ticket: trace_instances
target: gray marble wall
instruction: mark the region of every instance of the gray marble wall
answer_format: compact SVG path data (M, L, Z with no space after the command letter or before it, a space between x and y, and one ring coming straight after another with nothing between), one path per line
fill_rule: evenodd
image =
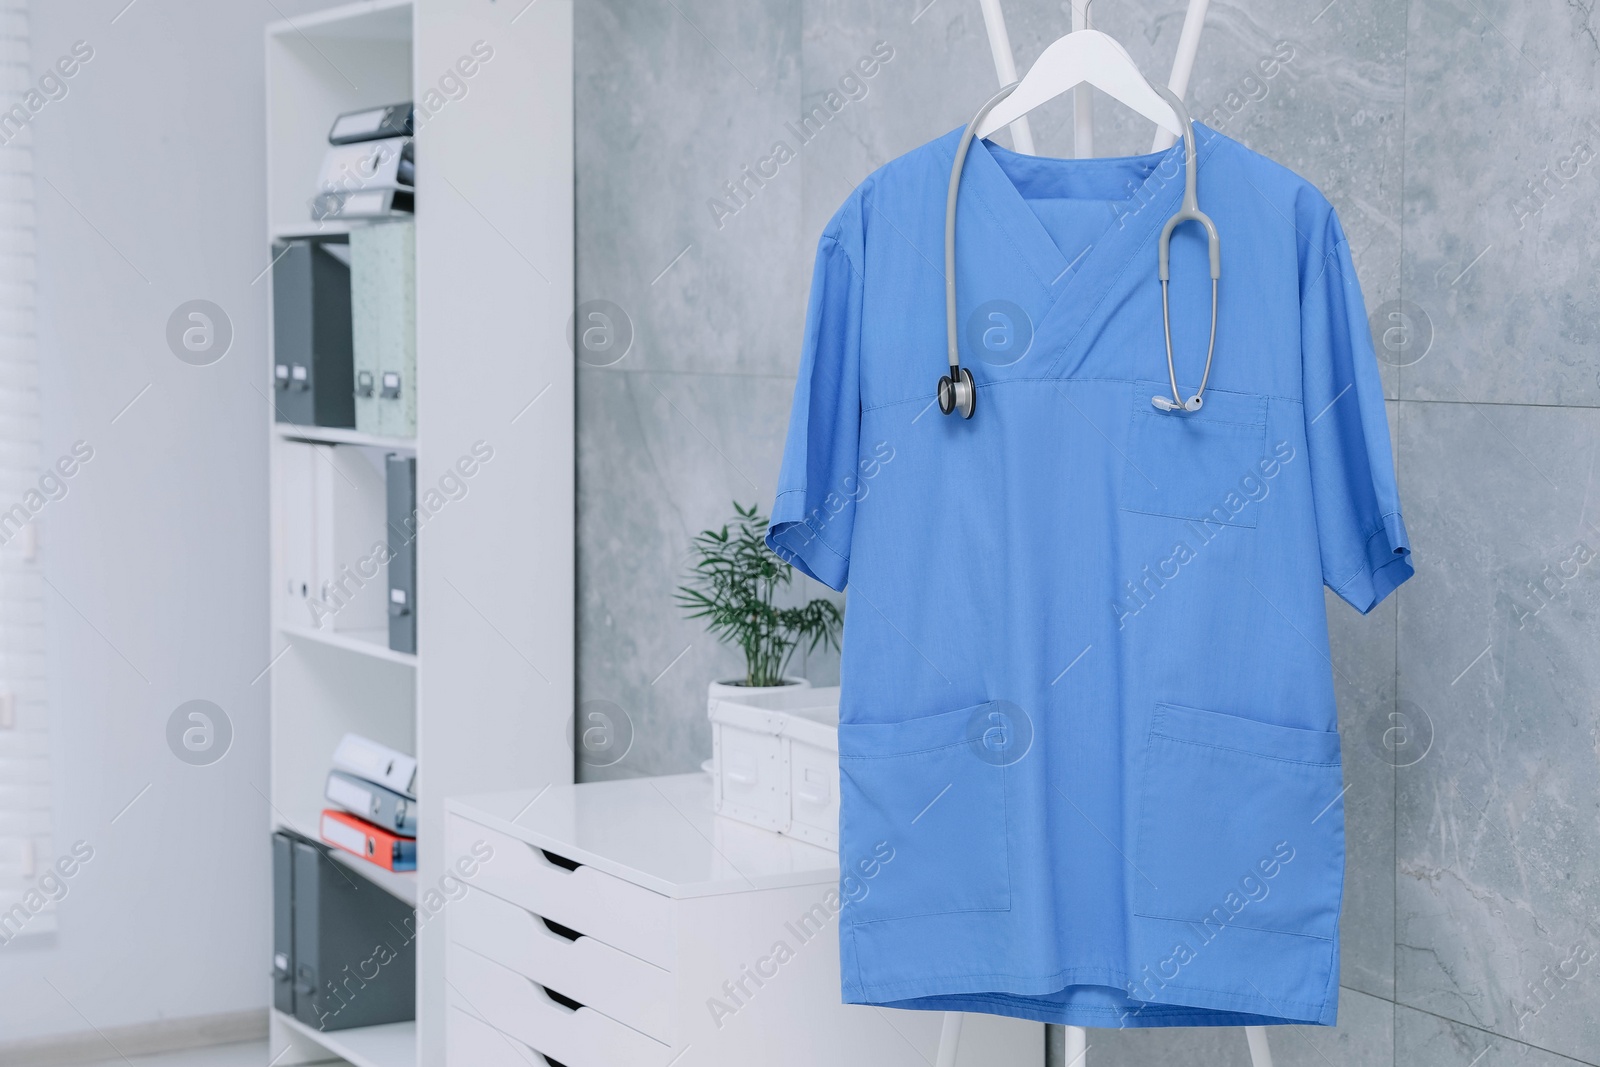
M1279 1065L1450 1067L1600 1063L1600 580L1600 489L1593 488L1600 428L1600 240L1600 22L1591 3L1499 0L1219 0L1213 3L1189 100L1196 116L1313 180L1340 209L1376 326L1417 577L1367 619L1334 600L1329 610L1345 743L1349 840L1340 1027L1273 1030ZM875 167L958 124L995 80L976 0L768 0L755 4L599 0L578 5L578 299L627 316L615 347L588 352L579 377L579 687L583 713L618 730L619 742L579 760L583 779L692 770L710 751L703 706L706 681L738 672L738 659L680 616L671 599L693 532L722 521L733 499L770 506L793 382L815 238L840 201ZM727 183L792 136L784 126L818 101L880 40L895 54L829 125L735 212L711 208ZM1090 1032L1094 1064L1224 1065L1248 1063L1239 1031ZM1099 0L1093 15L1151 73L1169 65L1185 6L1177 0ZM1006 0L1019 68L1068 27L1065 2ZM1107 103L1097 105L1098 154L1145 151L1150 130ZM1033 117L1041 152L1071 154L1071 106L1062 101ZM836 658L820 657L798 667L821 685L836 679ZM1285 42L1294 55L1270 80L1255 65ZM798 579L797 597L826 592Z

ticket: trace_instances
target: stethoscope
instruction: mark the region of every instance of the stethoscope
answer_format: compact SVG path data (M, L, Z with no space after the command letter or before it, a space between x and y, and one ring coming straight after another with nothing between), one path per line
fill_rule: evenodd
M1196 192L1196 148L1191 119L1181 100L1164 85L1150 83L1173 109L1182 126L1185 155L1185 185L1181 208L1166 221L1158 246L1158 277L1161 285L1163 322L1171 396L1154 395L1151 402L1158 410L1194 412L1201 408L1214 353L1220 271L1220 242L1215 223L1199 209ZM1183 400L1177 384L1173 353L1169 297L1171 235L1176 227L1189 220L1201 224L1207 232L1211 283L1211 326L1205 365L1199 388L1187 401ZM937 397L940 410L946 415L959 411L963 418L970 419L976 410L976 386L970 370L960 366L956 318L955 269L955 223L957 196L964 164L976 129L991 109L1008 96L1020 82L1006 86L982 106L966 128L959 143L952 168L946 204L944 246L946 320L949 373L939 378Z

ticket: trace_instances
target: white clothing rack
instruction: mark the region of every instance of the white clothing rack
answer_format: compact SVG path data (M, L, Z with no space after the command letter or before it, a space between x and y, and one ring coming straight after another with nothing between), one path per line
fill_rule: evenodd
M1200 35L1210 0L1190 0L1167 86L1180 98L1185 96L1198 51ZM979 0L1000 85L1004 86L1019 80L1000 0ZM1086 85L1074 90L1074 155L1086 159L1094 154L1090 87ZM946 1012L944 1017L936 1067L955 1067L962 1025L961 1012ZM1065 1051L1061 1067L1086 1067L1087 1032L1083 1027L1065 1026ZM1246 1037L1253 1067L1272 1067L1272 1059L1264 1026L1246 1026ZM1037 154L1026 117L1020 117L1010 125L1015 151L1027 154ZM1071 0L1073 32L1089 28L1089 9L1094 0ZM1151 151L1161 151L1175 143L1174 135L1158 128Z

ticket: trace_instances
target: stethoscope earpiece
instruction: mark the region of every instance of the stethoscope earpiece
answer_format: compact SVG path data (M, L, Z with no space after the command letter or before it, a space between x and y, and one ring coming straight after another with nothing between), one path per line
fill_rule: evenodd
M1195 412L1200 410L1203 404L1203 397L1197 393L1182 404L1175 403L1170 397L1160 394L1151 397L1152 405L1159 410L1166 411L1176 411Z

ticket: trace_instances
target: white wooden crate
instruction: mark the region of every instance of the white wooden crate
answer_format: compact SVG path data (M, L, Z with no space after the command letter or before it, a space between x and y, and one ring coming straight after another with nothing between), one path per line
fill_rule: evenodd
M736 697L723 697L708 706L713 733L714 810L720 815L784 834L834 851L838 849L839 779L837 738L839 687L795 688Z

